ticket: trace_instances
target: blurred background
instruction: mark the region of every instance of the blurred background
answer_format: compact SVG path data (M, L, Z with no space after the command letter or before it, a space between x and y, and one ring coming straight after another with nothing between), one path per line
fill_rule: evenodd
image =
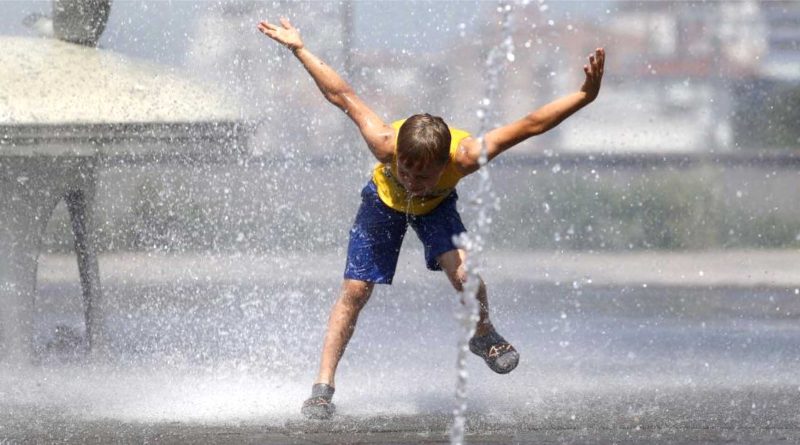
M577 250L682 250L800 246L800 86L800 2L568 2L526 1L513 4L513 60L499 78L498 97L491 105L493 123L505 123L580 87L587 55L598 46L606 48L608 59L603 88L597 101L550 132L521 144L490 167L501 206L494 219L490 248ZM502 40L495 2L379 2L115 1L98 47L160 64L193 77L201 77L238 101L240 112L256 129L248 155L219 164L174 161L161 163L112 162L98 174L101 250L309 252L342 248L373 160L353 125L321 96L311 79L285 49L255 31L256 22L288 16L300 30L308 47L340 72L375 111L389 122L421 111L439 115L455 127L478 132L477 106L486 95L484 63L489 50ZM9 1L0 3L0 26L4 35L36 36L36 29L22 24L26 15L50 12L51 2ZM73 245L66 208L62 202L48 227L45 243L49 250L66 251ZM462 181L462 198L468 194L474 179Z

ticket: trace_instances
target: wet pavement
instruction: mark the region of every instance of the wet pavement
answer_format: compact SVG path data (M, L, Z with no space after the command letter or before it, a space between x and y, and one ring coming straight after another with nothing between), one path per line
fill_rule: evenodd
M240 444L438 444L450 443L446 430L449 419L433 419L418 417L406 418L342 419L326 424L295 423L280 427L267 427L255 424L233 424L221 425L177 422L149 423L122 422L113 420L71 421L64 419L49 418L39 427L32 426L30 421L23 426L4 424L5 432L0 441L5 444L57 443L93 444L130 443L191 444L197 443ZM473 415L469 424L470 433L466 437L467 443L480 444L691 444L791 444L800 442L800 432L795 428L787 429L772 427L738 427L734 428L698 427L624 428L612 425L588 425L570 428L532 429L521 427L513 429L498 429L475 420Z
M447 443L455 382L456 298L443 276L425 272L417 258L405 253L395 285L378 287L363 315L337 375L337 418L331 422L307 422L299 416L299 406L311 388L328 307L334 299L339 273L319 266L313 273L248 276L246 271L265 267L252 259L230 260L231 270L216 265L209 274L177 268L158 276L137 272L151 279L127 282L124 267L105 277L107 349L92 359L74 353L81 336L79 288L68 276L49 275L44 266L37 301L37 358L33 366L3 363L0 367L0 443ZM800 443L800 298L790 273L775 282L697 283L722 272L706 261L704 275L681 282L680 273L663 272L661 280L616 282L611 273L587 275L589 260L549 266L549 281L516 256L507 255L494 262L502 272L485 272L495 325L523 354L519 368L505 377L493 374L475 356L469 359L467 443L653 443L657 444ZM691 270L696 266L667 261L672 270Z

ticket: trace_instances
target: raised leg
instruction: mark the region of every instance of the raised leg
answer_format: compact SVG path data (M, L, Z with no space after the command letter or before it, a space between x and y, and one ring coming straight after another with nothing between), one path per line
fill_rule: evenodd
M454 249L439 256L437 260L455 289L459 292L463 292L463 284L467 281L467 276L464 264L466 257L466 252L461 249ZM479 305L479 320L476 329L476 335L480 336L486 334L493 328L489 316L489 309L486 285L480 277L479 288L477 297ZM462 303L464 297L462 294Z
M479 278L479 288L477 298L479 305L479 319L474 336L469 340L469 347L470 351L481 357L492 370L500 374L505 374L512 371L518 364L520 356L516 349L499 334L495 330L490 320L486 287L483 280ZM464 261L466 257L466 252L460 249L447 252L438 257L439 263L447 275L456 290L462 293L462 304L463 302L463 285L468 278L464 266Z

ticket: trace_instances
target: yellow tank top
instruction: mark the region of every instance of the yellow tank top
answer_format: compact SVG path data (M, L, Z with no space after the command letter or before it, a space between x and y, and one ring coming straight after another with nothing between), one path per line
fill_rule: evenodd
M390 163L378 163L373 170L373 180L377 188L378 195L383 203L394 210L415 215L422 215L428 213L434 209L454 190L457 183L463 176L458 170L454 162L456 153L460 143L463 139L469 136L468 132L450 127L451 138L450 153L450 158L437 184L426 196L414 197L409 197L407 192L397 179L397 161L396 152ZM400 120L392 123L392 127L398 130L406 120Z

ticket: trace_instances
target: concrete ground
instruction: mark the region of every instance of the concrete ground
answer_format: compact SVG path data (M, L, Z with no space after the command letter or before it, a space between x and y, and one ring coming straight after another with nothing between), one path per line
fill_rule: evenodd
M109 340L105 354L92 360L70 352L70 340L80 339L80 295L70 257L46 256L41 259L35 365L0 363L0 443L447 443L453 403L456 298L443 277L425 271L418 251L404 252L394 286L380 286L359 320L359 326L337 374L337 417L332 422L308 422L299 415L299 406L313 381L322 329L339 282L341 259L336 254L305 257L114 255L101 257ZM493 252L487 257L485 271L495 325L523 354L519 368L507 376L495 376L475 356L469 359L467 443L630 444L800 443L800 256L794 251L728 251L722 252L601 254Z
M303 422L291 423L283 427L269 427L253 424L212 425L180 422L150 423L121 422L109 420L80 422L54 418L40 419L40 426L31 428L29 420L26 427L5 423L0 442L4 444L56 443L85 444L135 443L186 444L206 443L225 444L445 444L451 442L447 432L448 419L440 418L436 419L413 417L409 418L342 419L327 424ZM617 426L585 426L568 428L516 429L493 429L473 418L466 439L466 443L479 444L731 444L787 444L800 443L800 431L796 428L742 426L735 428L692 427L624 428Z

